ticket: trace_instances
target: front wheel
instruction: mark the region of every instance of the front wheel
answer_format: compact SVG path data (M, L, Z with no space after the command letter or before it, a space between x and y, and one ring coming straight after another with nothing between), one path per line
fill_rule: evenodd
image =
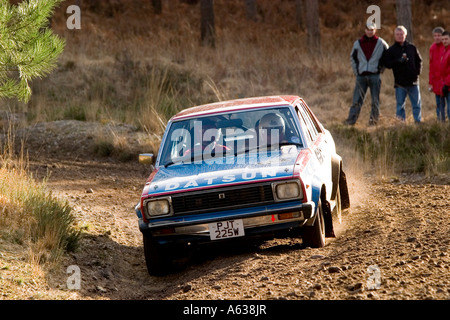
M143 234L143 242L145 258L148 274L157 276L166 275L169 271L171 267L171 260L167 252L163 250L162 246L157 243L151 235L147 234Z
M312 226L307 226L303 227L302 237L304 245L308 247L315 248L321 248L325 246L325 227L324 218L321 200L319 199L317 208L316 213L316 220Z

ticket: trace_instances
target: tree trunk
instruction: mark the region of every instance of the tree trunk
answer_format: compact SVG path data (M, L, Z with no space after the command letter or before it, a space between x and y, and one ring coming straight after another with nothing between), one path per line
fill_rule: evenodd
M321 49L320 29L319 10L319 5L318 0L305 0L306 12L306 18L307 38L308 46L310 51L314 53L320 53Z
M296 16L297 22L301 30L304 30L304 0L295 0L296 12Z
M213 0L201 0L201 44L205 46L215 47L215 30L214 11L214 7Z
M161 14L162 12L162 5L161 0L151 0L151 3L155 14Z
M406 28L408 32L407 37L407 41L409 42L413 42L412 18L412 13L411 0L396 0L397 22L398 25L402 25Z
M245 2L247 18L252 21L256 21L257 19L257 7L256 0L245 0Z

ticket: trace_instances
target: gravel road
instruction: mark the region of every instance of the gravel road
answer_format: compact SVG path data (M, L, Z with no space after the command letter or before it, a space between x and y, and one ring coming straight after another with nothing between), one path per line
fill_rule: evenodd
M326 247L321 249L304 248L300 239L276 239L257 244L222 247L201 251L184 270L164 277L151 277L146 271L141 238L133 208L139 199L142 187L149 173L147 168L134 162L123 162L109 158L86 157L86 145L94 139L74 137L70 135L72 143L66 144L69 149L64 151L62 142L52 150L42 153L37 145L30 152L30 169L39 177L49 174L48 185L57 195L67 198L71 204L79 226L84 230L79 250L65 258L59 271L49 276L49 288L54 298L69 299L153 299L157 300L278 299L361 299L365 300L378 299L422 299L450 300L450 260L449 255L450 237L449 209L450 173L429 178L419 175L407 175L381 180L348 168L347 173L352 207L344 216L336 238L328 240ZM81 271L81 286L79 290L68 290L66 268L70 265L78 265ZM40 128L38 133L29 136L49 148L45 141L48 129ZM58 136L64 142L64 133Z

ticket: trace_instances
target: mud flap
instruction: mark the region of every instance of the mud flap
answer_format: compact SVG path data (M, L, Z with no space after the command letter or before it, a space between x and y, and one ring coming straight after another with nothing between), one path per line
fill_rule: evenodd
M341 206L342 210L345 210L350 208L350 201L347 183L346 176L344 172L341 169L339 183L339 187L341 198Z
M337 155L333 155L335 156L332 156L332 179L333 185L331 193L331 198L333 201L336 197L337 189L340 176L341 168L342 158Z
M325 232L325 237L329 237L328 238L332 237L336 237L334 231L333 224L331 207L329 202L327 201L322 201L323 211L324 216Z

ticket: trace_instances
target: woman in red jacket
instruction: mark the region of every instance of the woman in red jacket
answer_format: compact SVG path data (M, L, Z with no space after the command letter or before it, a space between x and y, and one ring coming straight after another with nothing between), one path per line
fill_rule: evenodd
M441 63L440 69L441 73L442 89L441 110L441 120L445 121L445 101L447 105L447 115L450 121L450 95L449 91L450 83L450 32L446 31L442 35L442 41L445 48Z
M441 61L444 51L444 46L441 40L442 34L445 30L441 27L438 27L433 30L433 34L434 42L431 46L429 52L429 90L434 92L436 99L436 104L437 106L436 111L438 120L440 119L441 99L442 92L441 91L442 88L440 67ZM445 108L445 104L443 107Z

